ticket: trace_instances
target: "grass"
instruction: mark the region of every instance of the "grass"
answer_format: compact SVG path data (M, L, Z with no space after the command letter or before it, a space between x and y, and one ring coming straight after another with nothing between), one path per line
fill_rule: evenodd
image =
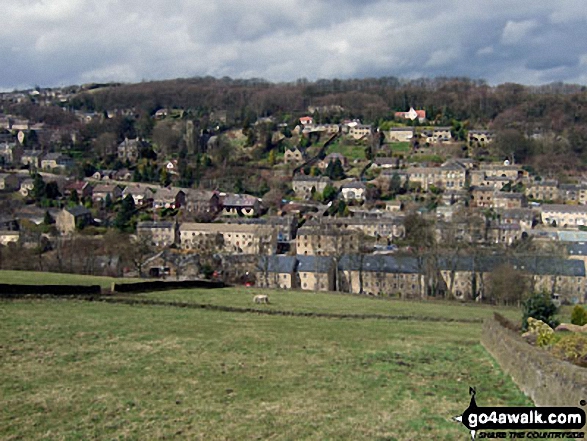
M218 290L191 289L157 292L142 294L133 294L131 298L140 298L191 303L274 310L338 314L371 314L389 316L406 316L422 318L430 317L438 319L473 320L481 321L485 318L492 316L494 311L498 311L503 315L515 321L521 321L521 311L516 308L497 308L490 306L442 301L403 301L395 299L382 299L336 293L324 293L304 291L284 290L260 290L256 288L232 287ZM259 293L267 293L270 298L271 304L261 306L253 304L252 297Z
M531 405L479 344L480 323L436 323L421 321L343 320L239 314L167 307L133 306L53 300L0 302L0 397L0 438L5 440L170 439L374 440L465 439L468 435L464 427L449 420L469 406L468 386L477 387L479 405ZM329 298L337 303L354 302L359 314L367 304L386 308L387 302L342 297ZM220 292L217 296L243 295L249 304L249 294ZM302 302L302 293L292 293L292 300ZM326 297L316 294L315 301L325 305ZM274 295L275 303L285 302L285 297Z
M0 283L15 284L28 284L32 285L49 284L97 285L99 285L104 288L110 288L112 282L121 283L130 283L140 281L136 279L126 278L117 278L61 273L55 273L24 271L0 270Z
M352 144L347 141L343 141L337 140L328 146L326 154L339 153L345 156L350 163L355 160L359 160L363 161L366 160L365 153L365 146L359 146L352 143Z
M392 153L409 153L411 150L411 146L410 142L390 142L389 145L391 149Z

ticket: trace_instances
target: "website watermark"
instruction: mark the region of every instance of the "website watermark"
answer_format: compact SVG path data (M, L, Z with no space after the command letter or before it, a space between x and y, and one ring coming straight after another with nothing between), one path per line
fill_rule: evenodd
M578 407L540 407L536 408L524 407L478 407L476 401L476 392L475 388L470 388L471 401L468 408L460 415L452 419L461 423L470 431L472 441L476 438L485 438L502 439L506 438L533 439L562 439L566 438L579 439L585 438L585 432L579 432L586 424L586 415L584 410ZM584 399L579 404L583 406L587 405Z

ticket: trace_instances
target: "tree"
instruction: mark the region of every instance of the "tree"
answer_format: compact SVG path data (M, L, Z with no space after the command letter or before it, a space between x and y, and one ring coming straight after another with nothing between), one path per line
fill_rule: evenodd
M337 191L332 185L328 184L327 184L324 189L323 191L322 198L324 202L329 202L334 200L336 196L337 192Z
M120 207L116 217L114 221L114 225L119 231L124 232L132 232L132 229L130 223L133 216L135 212L135 205L133 197L129 194L123 199Z
M495 268L492 272L489 279L489 297L493 302L506 305L508 304L513 305L519 304L522 300L528 288L528 277L522 272L515 269L509 264L504 264Z
M36 173L33 178L33 184L32 197L36 202L40 202L41 200L46 198L46 185L41 175Z
M555 316L558 310L557 306L553 303L549 294L545 292L535 293L523 303L523 311L522 326L523 330L527 330L528 326L528 318L532 317L533 318L544 322L554 329L559 323Z
M76 190L73 190L70 195L69 200L69 202L73 204L74 205L78 205L80 201L79 196Z
M338 158L333 161L330 161L326 169L326 174L330 179L335 180L340 180L346 177L341 161Z
M583 306L579 305L575 305L572 311L571 318L571 323L580 326L587 324L587 312Z
M160 178L159 180L162 187L167 187L171 182L171 178L166 168L167 167L162 167L161 170L160 174Z
M399 194L402 188L401 182L401 178L398 173L394 173L391 178L390 181L388 189L391 196L395 198L395 196Z
M46 184L45 190L46 194L46 198L50 200L54 200L60 197L61 195L58 185L55 181L51 181Z

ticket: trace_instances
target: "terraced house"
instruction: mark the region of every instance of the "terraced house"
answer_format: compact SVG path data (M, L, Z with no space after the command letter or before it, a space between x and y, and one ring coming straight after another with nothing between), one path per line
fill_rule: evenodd
M463 189L466 183L467 171L465 167L456 163L448 163L438 167L414 167L407 169L410 182L418 183L424 191L428 191L431 186L441 187L447 189Z
M346 255L339 261L339 286L342 291L359 294L378 295L396 295L405 298L421 298L424 292L424 279L416 258L410 257L382 256L366 255Z
M212 223L182 223L179 227L179 233L180 245L182 249L198 251L206 250L217 253L236 254L270 254L275 253L277 238L277 234L276 229L269 226L259 225Z
M540 207L541 213L541 219L543 224L553 226L560 227L577 228L581 226L587 226L587 206L579 205L546 204L545 204Z

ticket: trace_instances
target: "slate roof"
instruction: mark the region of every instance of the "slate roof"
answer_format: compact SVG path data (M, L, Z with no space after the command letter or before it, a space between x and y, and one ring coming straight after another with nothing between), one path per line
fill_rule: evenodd
M91 213L87 208L82 205L78 205L72 208L68 208L65 210L75 217L91 215Z
M334 263L334 259L330 257L322 256L302 256L297 256L298 264L298 272L312 272L325 273L329 271L333 267Z
M339 270L357 271L395 273L411 273L415 274L420 272L418 268L418 263L416 258L408 256L394 256L366 255L362 256L358 255L345 255L340 259L339 266Z
M263 271L267 270L268 272L275 273L293 273L295 270L298 262L295 256L275 255L270 256L263 256L259 259L257 267L258 270Z

